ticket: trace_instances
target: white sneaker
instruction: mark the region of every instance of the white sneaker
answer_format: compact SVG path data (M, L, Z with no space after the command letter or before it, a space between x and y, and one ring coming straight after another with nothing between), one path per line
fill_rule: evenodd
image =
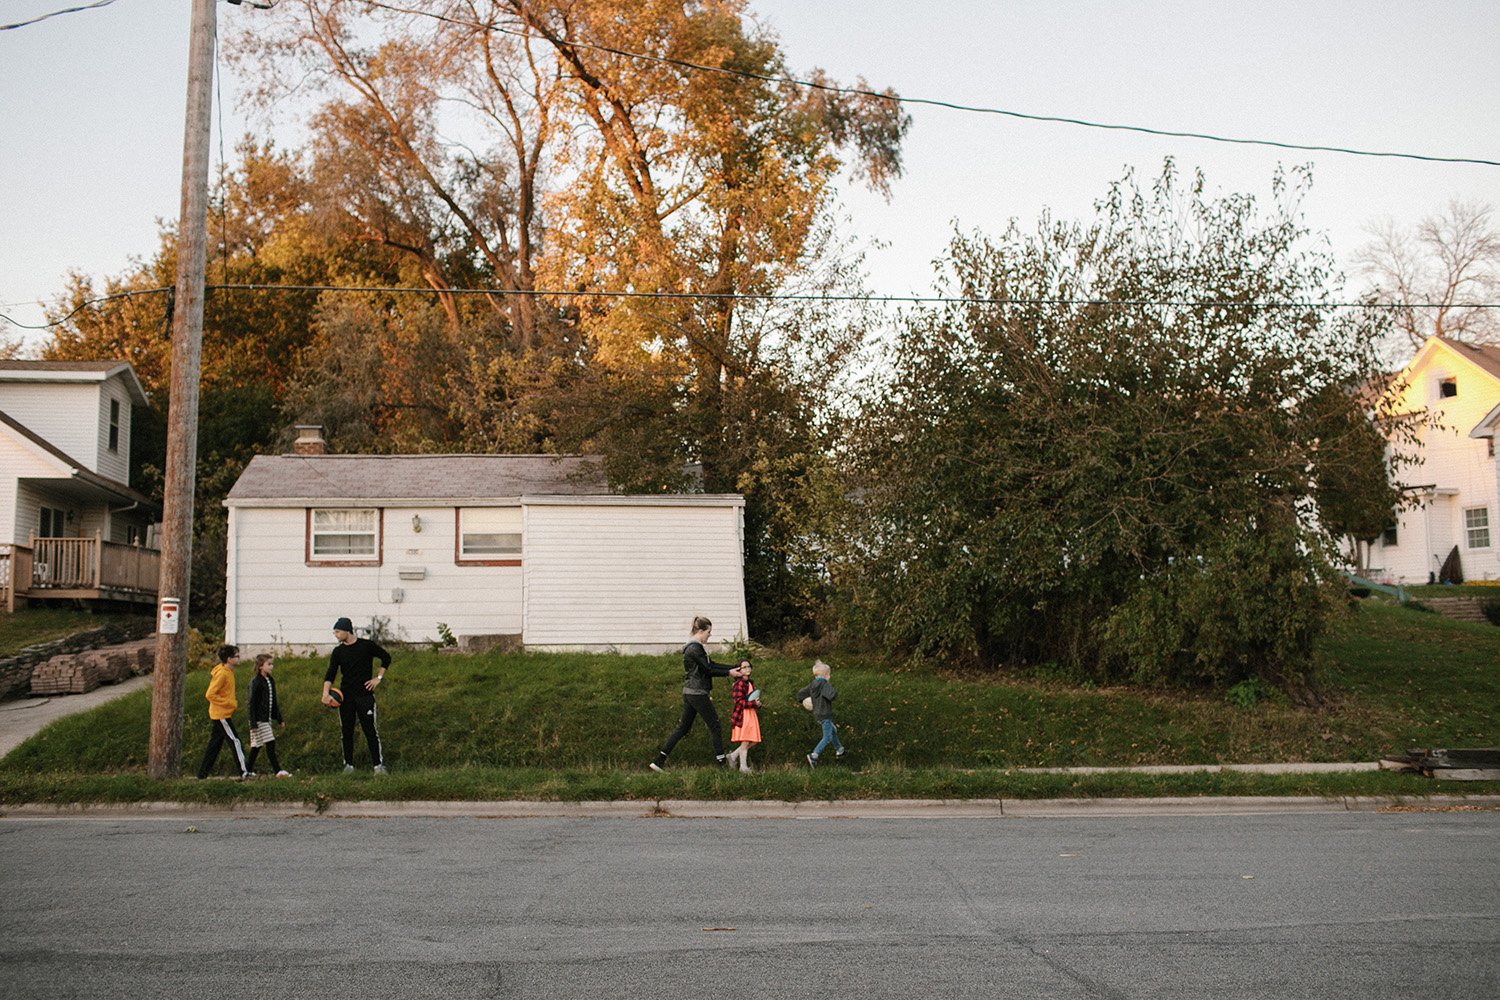
M291 772L284 770L279 770L275 775L275 777L280 778L286 778L292 776Z
M384 775L388 774L387 768L382 764L374 765L373 773L380 775Z
M343 773L352 773L356 770L353 764L346 764L343 769Z

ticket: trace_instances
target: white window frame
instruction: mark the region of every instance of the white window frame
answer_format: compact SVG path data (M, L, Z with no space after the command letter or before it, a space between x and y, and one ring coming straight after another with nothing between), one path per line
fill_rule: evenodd
M518 506L484 507L455 508L455 562L462 565L520 565L524 552L522 507Z
M1488 506L1465 508L1463 512L1466 547L1470 549L1482 549L1491 547L1490 534L1489 510Z
M309 565L381 565L383 537L383 512L378 508L307 508L306 561ZM369 539L367 546L360 544L359 539Z

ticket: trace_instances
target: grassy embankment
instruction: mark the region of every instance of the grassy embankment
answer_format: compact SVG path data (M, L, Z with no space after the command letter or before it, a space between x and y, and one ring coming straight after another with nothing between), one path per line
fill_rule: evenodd
M125 620L123 616L100 614L65 608L45 608L9 614L0 610L0 657L9 656L29 646L67 637L72 634L100 627L114 621Z
M0 762L0 801L254 800L316 802L378 797L387 799L926 798L1260 794L1391 795L1498 791L1497 783L1436 785L1424 778L1386 773L1267 776L1221 773L1167 776L1022 774L1018 768L1295 761L1365 761L1412 746L1493 746L1500 742L1500 628L1450 622L1435 615L1370 602L1324 644L1323 703L1309 708L1275 698L1241 709L1216 696L1120 689L1088 689L1043 682L892 668L833 655L841 734L851 752L847 761L810 771L801 758L818 736L812 720L790 697L807 680L809 662L768 659L757 664L755 679L765 689L764 744L754 755L755 775L730 774L709 766L709 744L701 725L679 747L665 776L644 771L644 764L677 719L680 658L554 654L465 657L401 651L381 694L381 730L392 775L342 774L336 714L318 705L323 663L285 658L276 669L287 722L277 746L294 779L157 783L144 777L150 694L144 691L53 725ZM203 695L208 672L195 669L186 680L184 771L192 773L207 737ZM249 667L240 667L240 704L246 703ZM356 760L365 765L363 739L356 734ZM727 718L727 688L716 699Z

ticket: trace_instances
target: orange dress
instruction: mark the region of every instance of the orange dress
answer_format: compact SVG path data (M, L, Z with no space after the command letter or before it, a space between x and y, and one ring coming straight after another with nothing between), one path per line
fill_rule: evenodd
M738 743L758 743L762 741L757 708L759 702L748 700L749 693L754 689L749 680L735 680L733 687L734 703L733 715L739 719L732 727L731 742Z

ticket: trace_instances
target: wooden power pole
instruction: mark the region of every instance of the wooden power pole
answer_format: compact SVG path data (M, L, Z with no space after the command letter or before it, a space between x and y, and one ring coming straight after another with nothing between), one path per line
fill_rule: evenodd
M153 684L148 774L159 779L176 777L181 769L183 696L189 609L206 251L206 227L216 25L215 0L193 0L174 310L159 590L158 631Z

